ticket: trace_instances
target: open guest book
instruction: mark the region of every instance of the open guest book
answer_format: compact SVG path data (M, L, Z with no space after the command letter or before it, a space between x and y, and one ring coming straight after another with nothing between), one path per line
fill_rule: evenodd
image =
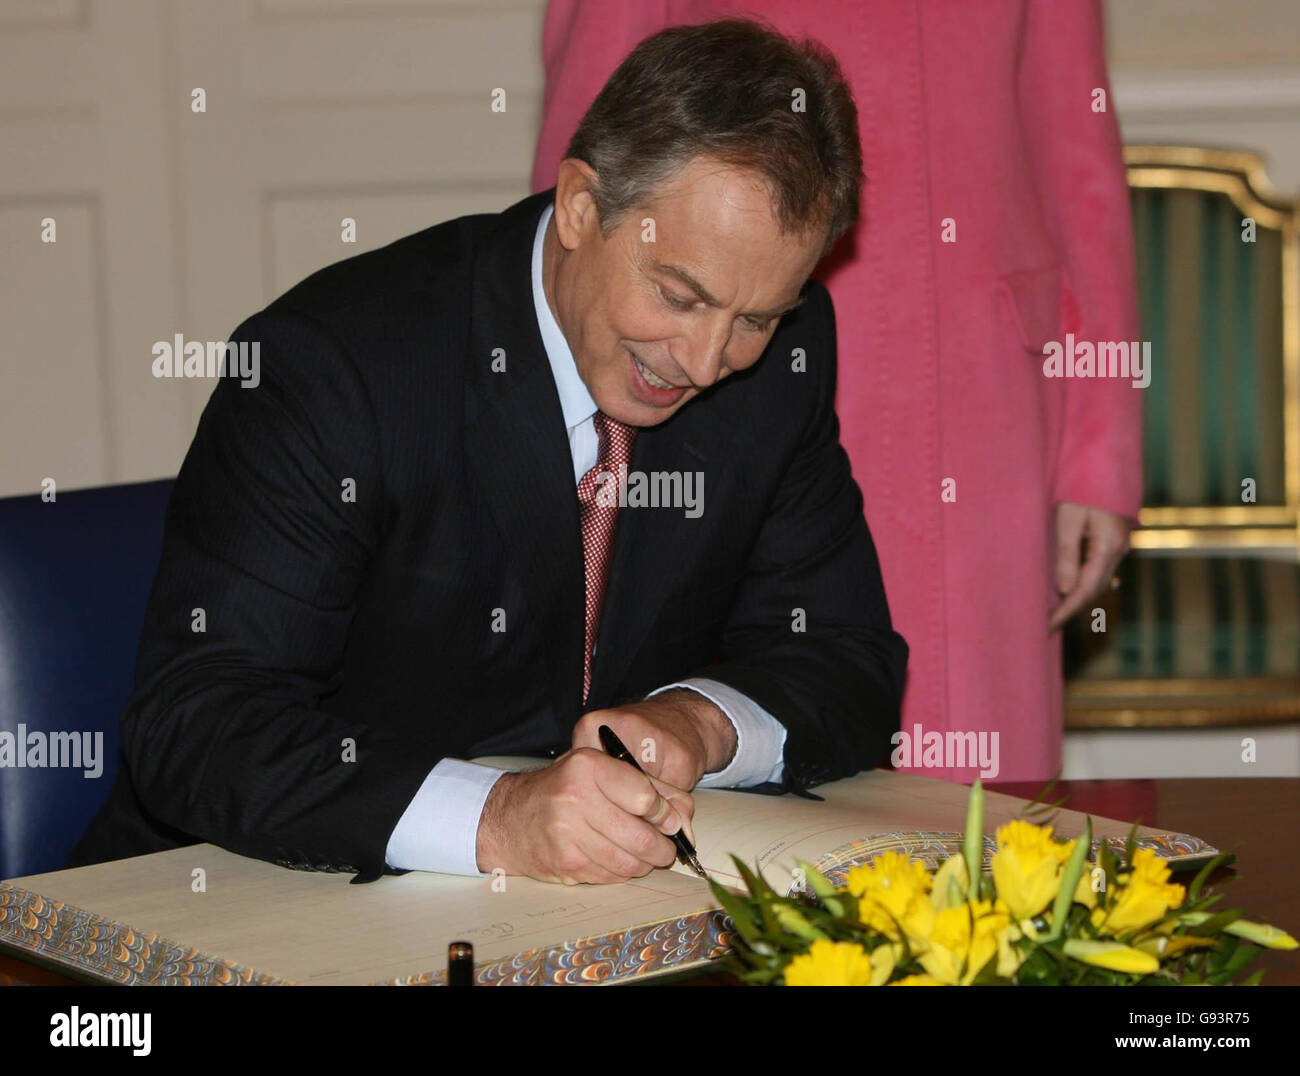
M91 980L128 984L433 984L445 981L447 945L456 939L473 943L479 984L573 984L635 982L688 969L717 958L727 950L729 926L705 882L681 865L624 884L563 886L519 877L466 877L414 872L353 886L349 875L295 871L202 844L118 861L0 882L0 948ZM722 885L741 886L730 853L758 866L779 893L794 888L796 860L810 862L840 883L850 868L891 848L933 865L960 850L968 790L959 784L876 770L814 789L823 800L699 789L693 823L700 861ZM1200 864L1218 851L1193 836L1139 828L1138 845L1152 848L1176 870ZM997 827L1021 815L1026 801L985 792L986 863ZM1094 838L1122 845L1131 825L1094 816ZM1061 809L1053 820L1056 835L1073 838L1083 833L1084 815ZM510 769L533 768L550 760L478 759Z

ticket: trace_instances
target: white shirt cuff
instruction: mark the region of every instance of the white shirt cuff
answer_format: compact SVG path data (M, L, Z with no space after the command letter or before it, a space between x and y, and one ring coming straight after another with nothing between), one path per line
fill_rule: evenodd
M732 760L722 771L704 775L695 787L743 788L771 781L780 782L784 775L783 751L787 730L778 720L747 696L724 684L705 678L691 678L656 689L647 698L675 688L686 688L703 695L718 706L736 728L737 748Z
M508 771L445 757L431 770L394 828L386 848L386 861L390 868L487 877L478 869L476 849L478 825L487 796L499 777Z

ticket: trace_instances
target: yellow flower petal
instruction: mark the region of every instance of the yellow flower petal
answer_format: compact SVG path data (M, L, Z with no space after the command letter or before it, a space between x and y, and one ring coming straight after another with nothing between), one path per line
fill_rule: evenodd
M969 886L968 873L964 856L957 854L946 859L934 876L931 897L933 908L937 912L966 899ZM959 900L954 902L950 898L950 882L955 882L960 894Z
M1066 955L1091 965L1125 973L1140 974L1149 974L1159 970L1159 961L1154 955L1114 942L1084 939L1066 939L1063 949Z
M1041 827L1019 820L1014 820L997 830L998 850L992 858L991 869L998 896L1006 902L1016 918L1030 918L1042 912L1055 898L1060 882L1062 866L1072 850L1075 842L1059 843L1052 839L1052 826Z
M807 953L795 957L785 969L784 979L787 986L863 986L872 985L874 971L870 957L862 945L854 943L819 940L813 942Z

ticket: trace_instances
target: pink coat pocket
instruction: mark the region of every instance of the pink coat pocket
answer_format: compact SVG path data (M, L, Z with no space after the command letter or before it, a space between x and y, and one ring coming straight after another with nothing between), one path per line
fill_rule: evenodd
M1037 356L1042 356L1045 345L1052 341L1063 341L1065 332L1073 330L1074 301L1065 271L1059 265L1007 274L1000 278L1000 289L1008 296L1011 313L1023 347Z

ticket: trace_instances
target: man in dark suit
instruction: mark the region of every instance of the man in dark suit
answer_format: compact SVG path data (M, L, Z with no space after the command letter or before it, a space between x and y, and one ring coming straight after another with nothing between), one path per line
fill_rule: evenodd
M108 802L74 853L73 864L148 852L200 839L296 868L378 874L403 869L518 873L564 882L625 880L673 862L672 831L689 823L699 783L792 792L878 764L897 725L907 646L892 630L874 552L834 417L835 321L828 293L808 275L856 217L861 165L852 102L831 61L752 24L722 23L657 34L632 53L584 120L552 189L494 215L459 218L318 272L242 325L232 341L258 344L258 386L222 379L207 406L169 504L163 554L141 641L135 693L122 719L124 768ZM551 756L547 768L519 775L465 760L498 753ZM595 730L605 723L637 754L649 776L600 752ZM806 112L789 108L791 84L807 90Z

